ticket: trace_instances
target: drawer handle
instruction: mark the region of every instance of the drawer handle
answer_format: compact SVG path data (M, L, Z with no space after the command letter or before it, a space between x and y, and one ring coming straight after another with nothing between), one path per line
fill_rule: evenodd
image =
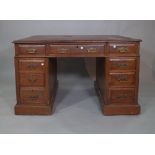
M69 50L66 48L59 48L59 52L62 53L67 53L65 52Z
M128 52L128 47L118 47L117 49L120 53L124 53Z
M128 64L126 63L120 63L116 66L124 68L128 67Z
M37 51L37 49L33 48L29 48L28 50L27 48L27 52L30 54L35 54Z
M128 76L126 75L120 75L117 77L118 81L128 81Z
M87 51L90 52L96 52L98 50L95 48L88 48Z
M38 64L31 63L26 66L30 69L36 69L38 66Z
M33 101L38 99L40 97L37 95L31 95L33 96L29 96L29 100Z
M27 80L29 80L29 82L33 83L37 82L37 78L33 77L31 77Z
M118 99L125 99L129 96L127 94L123 94L116 97Z

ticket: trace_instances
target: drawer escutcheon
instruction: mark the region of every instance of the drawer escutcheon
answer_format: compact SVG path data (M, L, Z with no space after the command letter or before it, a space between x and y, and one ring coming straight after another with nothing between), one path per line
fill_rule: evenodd
M117 81L128 81L128 76L126 75L118 75L117 79L119 80Z
M33 83L37 82L37 78L33 77L29 77L31 78L28 78L29 82Z
M27 68L30 69L35 69L39 66L37 65L39 64L31 63L27 65Z
M119 53L124 53L128 52L128 47L117 47L117 51L121 52Z
M119 63L118 62L117 67L125 68L128 67L128 64L126 63Z
M66 48L60 48L58 49L60 53L65 53L70 49Z
M33 95L28 97L29 99L29 100L33 101L38 99L40 97L37 95Z
M128 94L123 94L116 97L118 99L126 99L128 96Z
M37 51L37 49L33 48L30 48L26 49L27 53L31 54L35 54Z
M90 52L97 52L97 49L95 48L87 48L87 51Z

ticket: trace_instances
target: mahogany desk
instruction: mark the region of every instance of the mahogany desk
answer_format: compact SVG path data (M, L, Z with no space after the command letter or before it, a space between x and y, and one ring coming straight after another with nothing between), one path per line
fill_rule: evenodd
M15 107L15 114L24 115L47 115L52 114L54 99L56 94L56 90L58 85L57 76L57 57L96 57L96 81L94 82L96 91L101 103L101 108L104 115L140 114L140 107L138 103L138 94L139 72L139 52L140 40L126 37L118 36L111 36L99 35L95 36L89 35L77 35L75 36L34 36L27 38L19 40L14 41L15 47L15 62L16 84L17 103Z

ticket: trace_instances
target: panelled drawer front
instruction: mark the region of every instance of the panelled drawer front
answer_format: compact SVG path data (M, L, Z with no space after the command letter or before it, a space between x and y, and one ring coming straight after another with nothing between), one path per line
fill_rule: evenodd
M131 56L135 56L140 54L139 53L138 45L133 43L125 43L127 44L123 43L125 44L117 43L110 43L109 46L109 51L110 55L118 55L123 56L123 55L127 56L125 55L129 56L127 55Z
M18 44L20 45L16 45L16 55L20 55L23 56L21 55L26 56L41 56L45 55L45 45L32 45Z
M42 104L43 106L45 103L45 92L44 88L21 88L20 93L21 103L26 104L38 105Z
M135 104L135 89L129 88L125 89L111 89L109 93L110 93L110 103L113 104Z
M45 82L44 73L20 73L20 86L45 86Z
M109 79L110 86L125 87L135 86L135 73L133 72L129 72L131 73L110 73L109 77L110 75L110 81Z
M19 71L23 71L34 72L44 72L45 70L45 60L43 59L34 59L30 58L32 59L19 59Z
M103 54L105 50L105 45L103 44L101 45L49 45L47 52L49 54Z
M64 54L68 53L68 54L72 52L78 51L78 47L75 45L49 45L49 47L47 53L50 54Z
M125 71L130 70L135 70L136 68L136 58L110 58L109 61L110 71L118 71L116 70L121 71L127 70Z

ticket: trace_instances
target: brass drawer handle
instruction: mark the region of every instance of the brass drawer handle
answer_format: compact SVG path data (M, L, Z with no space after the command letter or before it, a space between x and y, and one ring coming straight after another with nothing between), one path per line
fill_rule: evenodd
M68 49L66 48L60 48L58 49L60 53L66 53L67 50L68 52Z
M28 97L29 99L29 100L33 101L38 99L40 97L37 95L32 95Z
M125 99L129 96L127 94L123 94L116 97L118 99Z
M33 77L31 77L27 80L29 80L29 82L33 83L37 82L37 78Z
M117 66L120 67L124 68L128 67L128 64L126 63L118 63Z
M128 47L118 47L117 49L120 53L124 53L128 52Z
M27 53L31 54L35 54L37 51L38 50L34 48L30 48L26 50L27 52Z
M36 69L38 66L38 64L32 63L31 63L27 65L28 69Z
M88 48L87 51L90 52L97 52L97 49L95 48Z
M126 75L120 75L117 77L118 81L128 81L128 76Z

